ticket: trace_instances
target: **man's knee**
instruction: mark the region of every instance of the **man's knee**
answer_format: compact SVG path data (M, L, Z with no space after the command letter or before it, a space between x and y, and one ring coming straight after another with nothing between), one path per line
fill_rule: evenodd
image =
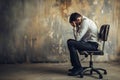
M68 47L69 46L73 44L75 41L74 39L68 39L67 42Z
M67 42L67 44L69 44L74 40L72 39L68 39Z

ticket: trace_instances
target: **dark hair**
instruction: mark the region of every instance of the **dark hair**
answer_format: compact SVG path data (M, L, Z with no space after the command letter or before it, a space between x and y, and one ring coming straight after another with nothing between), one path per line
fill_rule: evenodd
M74 22L78 17L82 17L80 16L82 15L76 12L74 14L73 12L70 16L69 20L70 24L73 20Z

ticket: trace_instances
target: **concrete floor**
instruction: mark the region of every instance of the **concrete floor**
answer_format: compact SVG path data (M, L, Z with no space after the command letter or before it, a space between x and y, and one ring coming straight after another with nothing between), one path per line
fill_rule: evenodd
M68 76L67 74L67 70L71 67L69 63L38 63L34 64L0 64L0 80L100 80L97 77L99 76L95 74L94 77L88 76L84 76L84 78L79 78L79 76ZM107 69L108 74L103 76L103 79L101 80L120 80L120 65L117 63L94 63L95 67L101 67ZM82 63L83 67L84 66L88 65L88 63Z

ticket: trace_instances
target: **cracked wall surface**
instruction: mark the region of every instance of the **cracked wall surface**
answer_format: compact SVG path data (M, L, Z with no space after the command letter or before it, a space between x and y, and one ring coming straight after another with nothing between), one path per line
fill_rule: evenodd
M67 39L72 38L73 38L72 29L71 25L68 22L69 17L72 12L78 12L85 16L89 17L90 18L94 21L95 21L98 26L98 30L102 24L110 24L110 31L108 39L105 46L105 54L104 56L100 56L94 57L94 60L99 61L107 61L114 60L119 55L120 41L119 35L120 27L119 18L120 20L120 7L119 5L120 1L118 0L0 0L0 52L0 63L13 63L34 62L64 62L69 61L69 54L66 43Z

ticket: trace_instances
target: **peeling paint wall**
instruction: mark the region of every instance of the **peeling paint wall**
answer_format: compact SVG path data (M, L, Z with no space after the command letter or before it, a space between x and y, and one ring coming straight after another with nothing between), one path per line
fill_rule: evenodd
M118 42L120 46L120 39L118 38L118 34L119 30L118 29L119 24L119 19L118 17L120 12L119 5L120 1L118 0L0 0L0 52L0 63L12 63L33 62L61 62L68 61L69 55L66 43L67 39L72 38L73 38L72 29L72 28L68 22L69 17L72 12L79 12L84 15L90 18L94 21L95 21L98 26L99 29L102 24L109 24L111 25L109 37L108 42L106 42L105 49L105 55L100 57L95 57L95 60L102 61L107 61L112 60L117 57L116 56L116 51L118 48Z
M120 12L120 1L118 0L117 1L117 3L115 3L115 15L114 13L115 18L113 18L117 21L114 23L118 25L116 25L117 27L117 53L116 51L117 55L117 59L116 59L119 63L120 61L120 35L119 37L120 31L120 14L119 16Z

